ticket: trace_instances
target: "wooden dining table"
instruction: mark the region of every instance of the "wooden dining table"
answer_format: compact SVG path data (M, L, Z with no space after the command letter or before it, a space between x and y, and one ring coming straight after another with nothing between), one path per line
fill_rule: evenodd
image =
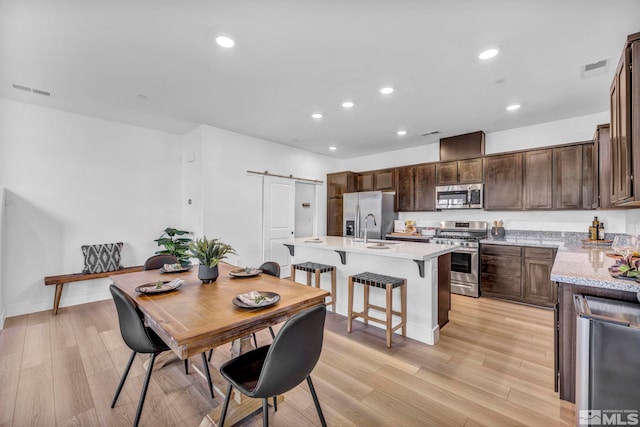
M197 277L198 265L189 271L177 273L164 273L160 270L151 270L111 276L113 283L132 297L145 317L146 322L163 340L179 359L184 359L233 341L231 357L239 355L246 347L251 346L250 334L285 321L300 311L324 302L324 298L330 294L326 291L265 274L257 274L251 277L233 277L231 273L242 269L225 263L219 263L219 278L214 282L204 285ZM255 309L242 308L233 303L235 296L251 292L273 292L279 295L279 301L271 306ZM227 415L229 424L238 421L261 407L260 399L246 399L237 392ZM185 281L181 287L170 292L147 294L136 291L137 287L162 281L170 281L179 277ZM203 418L201 427L215 425L219 418L220 406ZM213 382L224 382L218 372ZM227 388L222 384L217 384L218 393Z

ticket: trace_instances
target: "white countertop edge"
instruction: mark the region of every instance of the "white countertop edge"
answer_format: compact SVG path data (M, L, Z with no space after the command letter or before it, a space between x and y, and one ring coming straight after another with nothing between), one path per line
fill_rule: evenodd
M375 249L367 248L364 242L353 242L353 238L348 238L328 236L320 236L321 243L311 243L307 241L312 238L298 238L287 240L284 244L320 249L340 251L393 258L417 260L426 260L438 257L454 251L457 247L453 245L426 243L395 241L390 241L389 249ZM373 244L372 241L367 244Z

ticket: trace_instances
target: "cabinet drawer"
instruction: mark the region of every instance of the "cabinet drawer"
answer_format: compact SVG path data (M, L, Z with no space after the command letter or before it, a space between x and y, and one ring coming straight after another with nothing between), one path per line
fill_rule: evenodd
M481 272L483 275L487 274L502 277L511 277L519 280L522 274L522 265L520 257L498 256L487 255L483 254L481 257Z
M554 259L554 249L550 248L525 247L524 247L524 254L525 258L548 259Z
M522 253L522 247L519 246L501 245L481 244L481 254L510 256L521 257Z
M502 277L483 273L481 276L481 292L484 294L491 294L498 297L505 297L518 298L522 297L522 292L521 279L518 277Z

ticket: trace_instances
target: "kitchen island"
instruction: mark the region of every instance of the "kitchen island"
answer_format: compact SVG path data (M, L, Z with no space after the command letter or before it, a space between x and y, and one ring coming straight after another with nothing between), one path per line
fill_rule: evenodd
M560 398L575 403L576 326L576 319L577 313L574 306L573 295L578 294L634 302L638 303L637 294L640 290L640 284L633 280L626 280L613 278L607 269L615 263L611 249L595 248L575 248L558 252L551 274L551 279L558 285L558 301L556 313L558 321L556 333L556 372Z
M449 309L450 254L456 247L451 245L390 241L371 241L367 243L350 238L324 236L317 238L300 238L292 239L285 244L290 250L292 264L307 262L321 263L336 266L337 291L335 296L337 313L347 316L347 285L349 276L368 271L374 273L403 278L407 279L407 337L429 344L435 344L439 338L439 329L444 324L443 317ZM384 293L373 290L370 296L371 304L384 305ZM359 312L363 303L363 295L357 286L354 298L354 310ZM329 277L322 277L321 288L331 290ZM394 298L394 310L399 310L399 298ZM297 281L302 283L306 281L299 275ZM378 313L371 312L372 316L378 317ZM368 325L379 327L374 322ZM384 319L380 313L379 318Z

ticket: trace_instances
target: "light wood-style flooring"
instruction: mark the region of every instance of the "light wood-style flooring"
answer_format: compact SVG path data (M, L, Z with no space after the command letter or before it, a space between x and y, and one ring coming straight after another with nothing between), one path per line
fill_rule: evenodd
M312 376L328 424L336 426L536 426L575 425L574 405L560 400L553 390L553 312L485 298L477 299L453 295L450 322L442 329L440 342L433 347L395 335L393 349L386 349L383 330L355 322L353 334L346 334L346 317L328 314L322 356ZM144 374L144 356L138 356L116 407L111 410L110 402L130 352L121 339L116 312L112 300L62 308L56 317L50 311L9 318L0 334L0 427L49 426L131 426ZM204 415L224 401L221 394L211 401L204 379L193 370L186 376L181 361L166 365L153 373L141 421L144 426L198 426ZM272 426L311 426L320 424L305 383L286 394L277 412L269 413ZM243 422L243 426L260 426L263 420L259 412ZM260 332L259 343L270 343L269 332ZM216 357L225 358L229 348L216 349ZM193 357L193 363L198 367L201 358Z

